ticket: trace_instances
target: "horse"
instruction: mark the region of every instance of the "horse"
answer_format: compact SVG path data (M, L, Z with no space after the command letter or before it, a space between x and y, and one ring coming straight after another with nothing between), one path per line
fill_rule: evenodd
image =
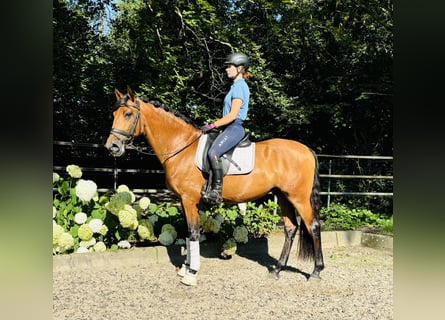
M285 269L296 233L300 226L299 239L298 258L305 260L314 260L314 269L307 279L320 279L320 272L324 267L321 243L320 220L319 214L321 205L318 160L314 151L302 143L288 139L274 138L256 142L255 165L251 173L240 175L225 175L223 183L222 202L234 204L257 200L271 192L276 195L284 227L285 240L279 259L271 272L278 280L281 269ZM188 235L186 243L188 264L182 266L181 282L187 285L197 285L197 272L200 267L200 250L199 246L200 228L198 205L201 199L201 189L205 181L204 173L195 164L194 159L199 139L204 132L176 114L156 103L137 97L131 88L127 86L127 94L122 93L117 89L113 90L116 96L113 124L105 145L113 157L120 157L131 144L134 138L143 135L164 168L167 188L179 197L188 228ZM300 224L297 218L297 213L300 217Z

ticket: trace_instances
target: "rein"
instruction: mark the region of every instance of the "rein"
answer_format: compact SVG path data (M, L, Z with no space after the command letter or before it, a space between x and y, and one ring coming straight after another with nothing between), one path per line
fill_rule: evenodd
M193 140L182 147L175 151L165 153L161 153L147 152L142 151L143 148L135 146L132 141L128 144L124 145L126 149L131 149L135 150L140 153L147 155L158 156L164 156L168 155L170 157L168 157L162 162L164 163L168 160L181 152L187 148L200 138L202 136L202 132L198 137L194 138Z
M142 154L156 156L170 156L165 159L163 163L181 152L187 148L191 145L201 137L203 133L202 133L191 141L178 149L174 151L165 153L158 153L141 151L144 149L133 144L133 137L136 126L140 118L140 105L138 97L135 104L127 104L128 96L124 96L120 101L116 102L115 107L117 108L122 106L132 107L138 109L133 123L131 128L129 132L114 128L110 129L110 133L113 134L117 139L122 140L126 150L127 149L137 150L136 151ZM115 133L125 136L127 138L123 140L118 136Z

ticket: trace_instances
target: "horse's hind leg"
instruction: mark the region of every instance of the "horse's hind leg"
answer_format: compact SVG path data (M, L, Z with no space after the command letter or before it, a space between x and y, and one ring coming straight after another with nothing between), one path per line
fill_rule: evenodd
M280 206L284 227L285 239L280 257L276 266L271 272L277 279L279 276L279 272L286 267L294 239L296 233L298 229L298 223L296 219L295 209L289 201L285 198L283 194L277 193L278 202Z
M300 228L299 251L299 257L303 259L314 259L314 269L310 277L320 279L320 271L324 270L324 265L321 244L321 234L319 218L319 212L316 212L317 209L313 209L310 204L304 204L301 202L297 202L295 206L302 220Z

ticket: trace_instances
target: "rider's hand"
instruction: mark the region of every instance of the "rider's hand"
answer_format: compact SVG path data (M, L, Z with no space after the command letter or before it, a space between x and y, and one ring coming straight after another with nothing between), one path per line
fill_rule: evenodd
M202 133L206 133L214 129L215 127L216 129L216 125L213 123L209 124L207 124L201 127L201 130L204 132Z

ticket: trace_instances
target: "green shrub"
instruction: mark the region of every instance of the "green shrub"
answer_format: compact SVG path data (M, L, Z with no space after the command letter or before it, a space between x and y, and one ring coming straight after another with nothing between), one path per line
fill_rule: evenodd
M321 209L320 214L322 222L322 231L335 230L357 230L361 229L380 233L393 234L393 218L386 215L376 214L366 209L351 209L342 204L331 204L329 208L325 207Z

